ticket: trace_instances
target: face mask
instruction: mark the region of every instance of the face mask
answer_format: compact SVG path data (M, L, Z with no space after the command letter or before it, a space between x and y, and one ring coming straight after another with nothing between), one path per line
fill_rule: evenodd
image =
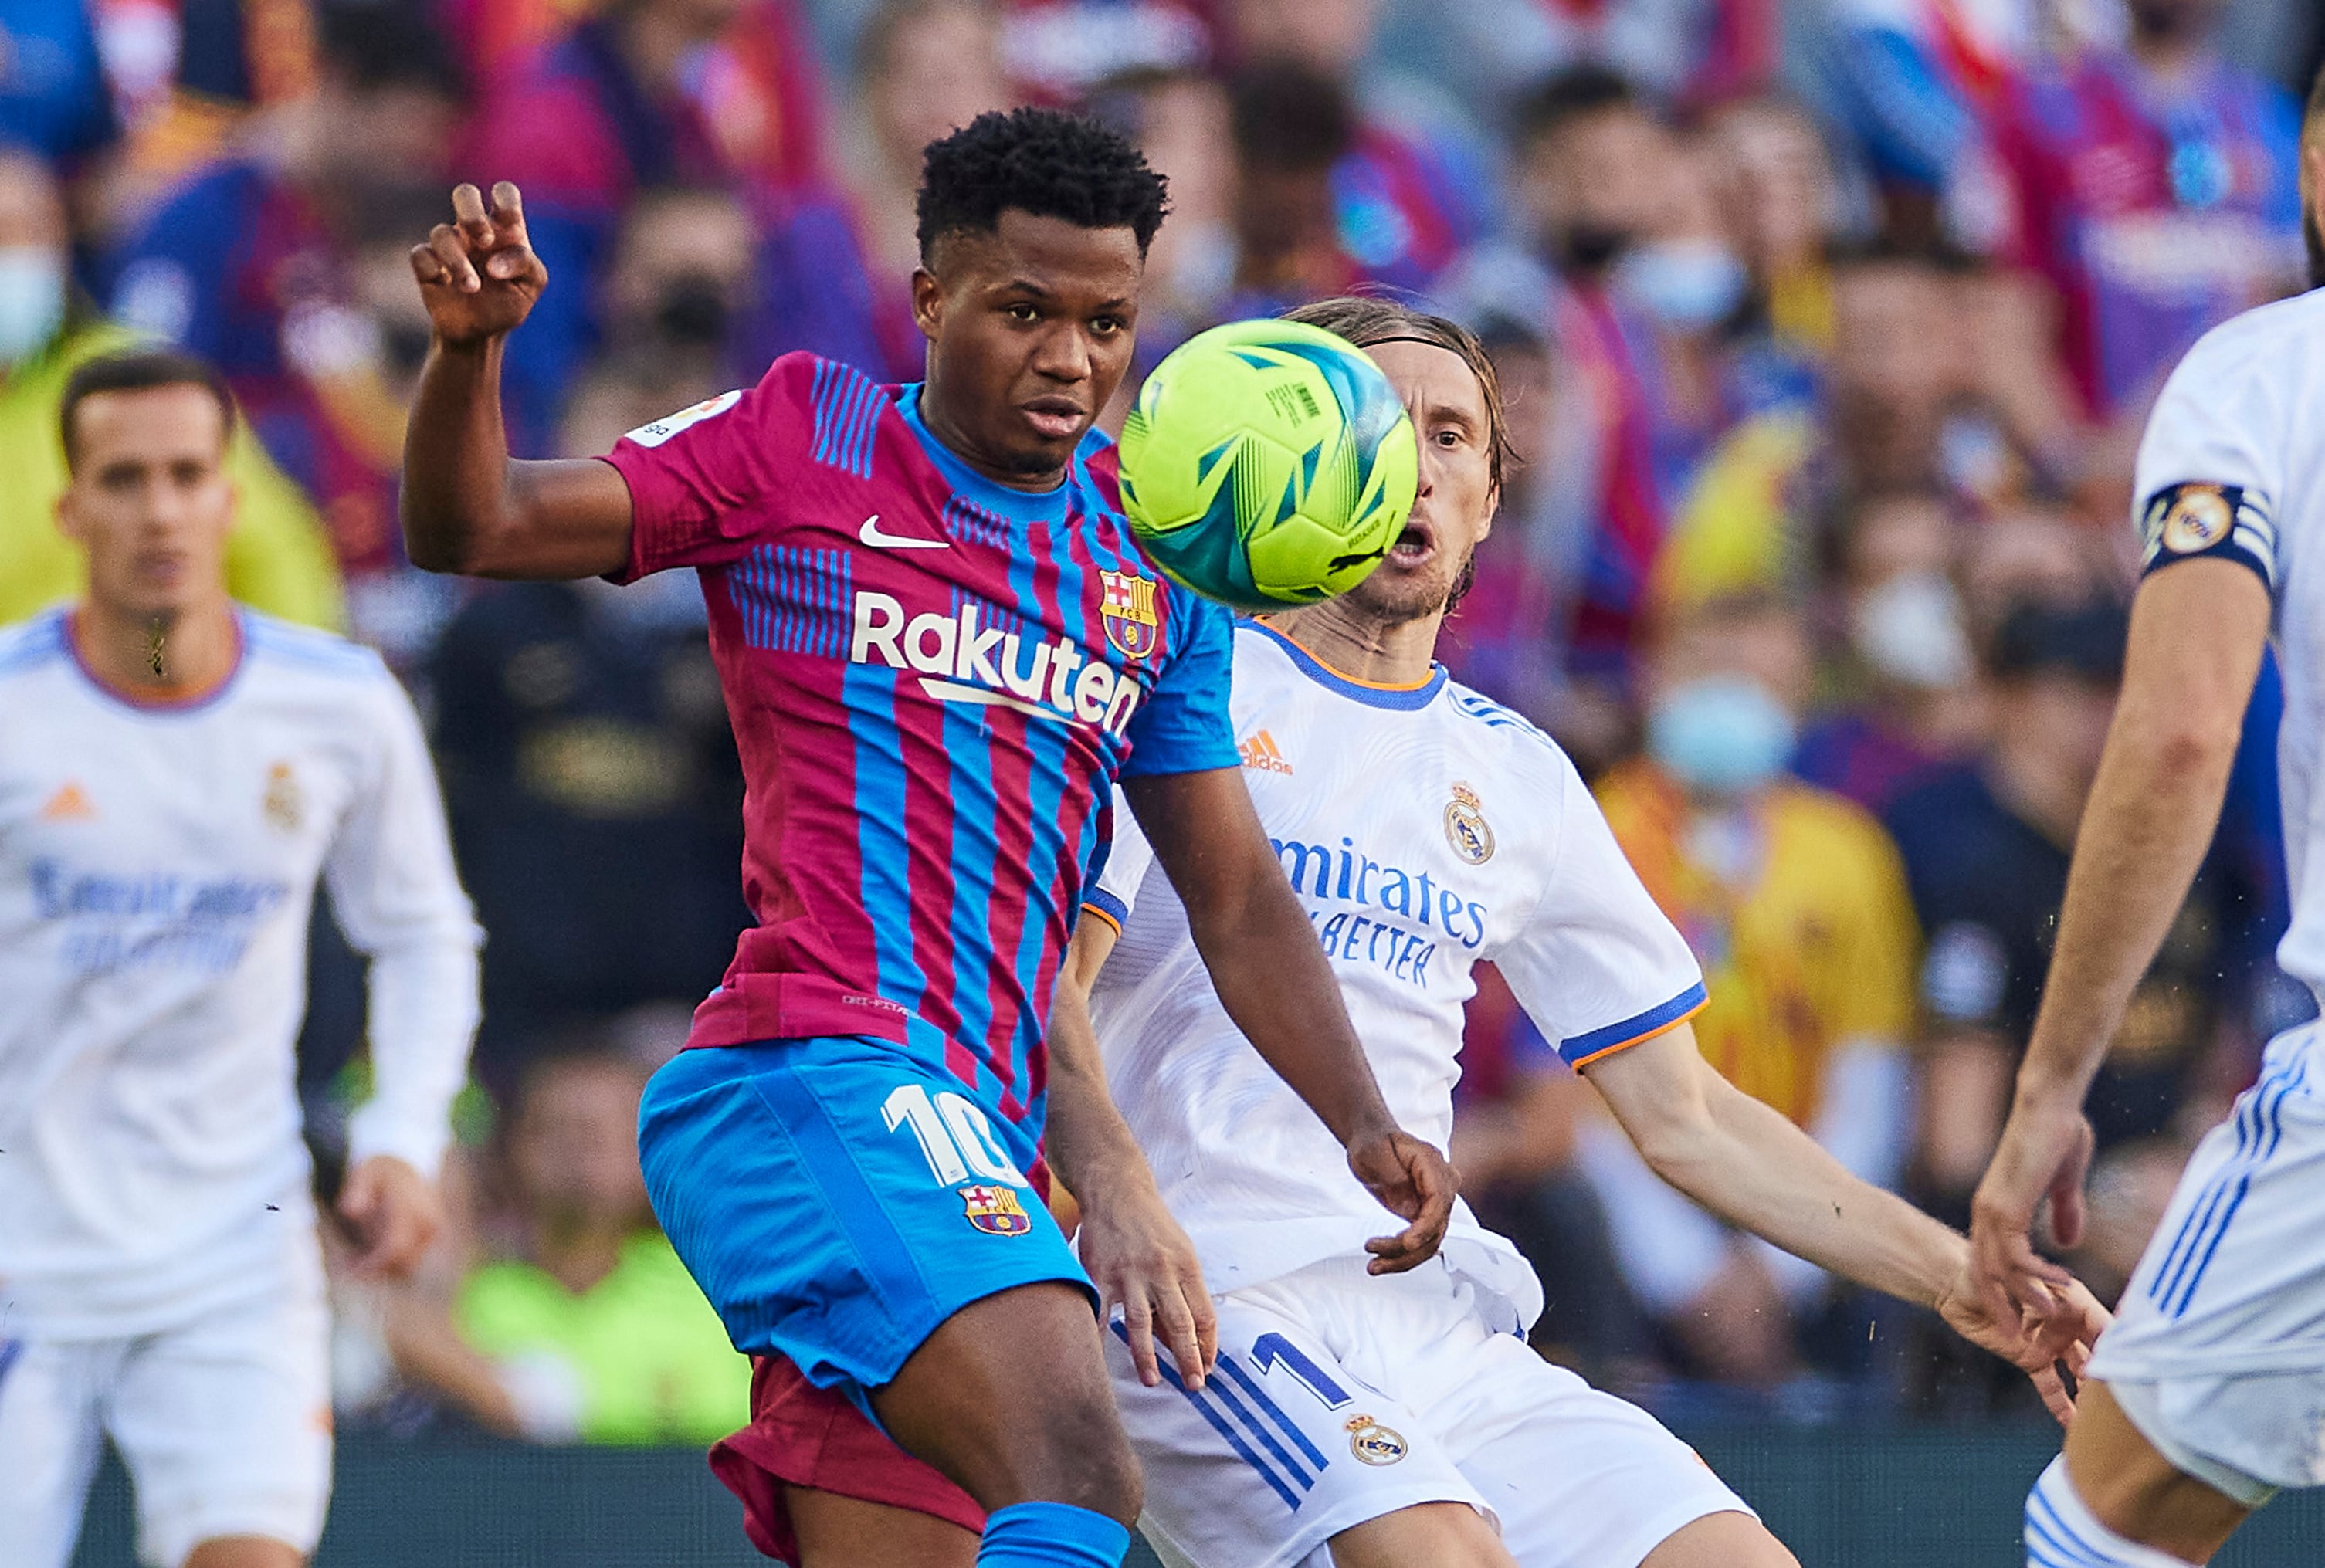
M44 246L0 246L0 365L21 364L49 343L64 319L67 296L67 274L62 256Z
M1733 314L1744 300L1750 283L1744 265L1724 247L1707 240L1648 244L1632 250L1616 264L1614 285L1629 301L1663 326L1698 331L1716 325Z
M676 345L717 348L723 345L728 329L730 313L723 289L716 278L698 273L683 273L664 284L656 300L655 323L660 334Z
M1789 760L1794 745L1795 725L1791 715L1757 682L1741 675L1706 677L1671 689L1648 715L1647 744L1651 756L1683 785L1700 793L1732 796L1746 793L1773 779Z
M1851 606L1849 632L1854 647L1875 671L1903 685L1931 690L1955 686L1971 674L1972 654L1963 625L1959 596L1950 580L1936 572L1913 571L1893 576L1866 593Z

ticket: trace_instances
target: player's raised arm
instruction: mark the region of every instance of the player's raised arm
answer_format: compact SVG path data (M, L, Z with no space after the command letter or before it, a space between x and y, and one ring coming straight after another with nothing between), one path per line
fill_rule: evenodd
M1123 792L1185 909L1191 934L1221 1003L1238 1028L1345 1147L1352 1171L1385 1206L1411 1222L1402 1233L1366 1242L1374 1273L1402 1272L1431 1257L1443 1239L1459 1185L1442 1152L1398 1127L1382 1095L1309 918L1287 882L1237 769L1218 769L1123 779Z
M1997 1312L2006 1301L2039 1305L2065 1275L2036 1253L2028 1237L2038 1204L2048 1194L2058 1241L2072 1246L2081 1231L2083 1176L2092 1145L2081 1105L2128 1001L2181 908L2213 835L2271 623L2272 601L2266 579L2236 558L2181 560L2146 578L2135 599L2121 695L2078 838L2049 975L2001 1142L1972 1201L1976 1277Z
M495 186L490 209L476 186L463 183L452 193L456 222L438 225L411 254L412 266L430 316L432 337L407 428L400 510L409 557L423 569L505 578L573 578L617 572L630 564L631 503L626 484L614 468L593 459L536 462L511 460L503 423L499 386L505 337L522 323L549 281L546 269L529 246L518 188L505 181Z
M2062 1423L2073 1408L2053 1363L2079 1374L2107 1315L2088 1291L2063 1275L2057 1303L2037 1316L1991 1309L1971 1282L1968 1247L1963 1237L1897 1197L1856 1177L1789 1119L1737 1089L1700 1056L1691 1027L1684 1025L1587 1065L1582 1069L1651 1167L1669 1183L1729 1222L1797 1256L1857 1283L1938 1311L1957 1332L2025 1370Z

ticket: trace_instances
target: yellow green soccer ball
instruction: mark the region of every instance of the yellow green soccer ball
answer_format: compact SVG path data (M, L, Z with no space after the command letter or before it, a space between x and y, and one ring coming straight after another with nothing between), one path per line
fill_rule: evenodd
M1398 538L1416 496L1418 443L1401 400L1383 372L1357 346L1320 328L1280 319L1256 319L1212 327L1177 348L1151 374L1127 419L1120 443L1121 495L1126 517L1147 553L1169 577L1208 597L1249 612L1313 603L1353 588L1375 568Z

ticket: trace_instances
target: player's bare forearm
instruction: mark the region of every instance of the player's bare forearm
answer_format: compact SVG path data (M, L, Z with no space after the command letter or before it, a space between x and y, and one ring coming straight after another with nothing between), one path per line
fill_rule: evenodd
M2121 1019L2124 1008L2177 915L2212 837L2267 634L2272 604L2265 586L2249 569L2230 561L2199 559L2175 565L2146 579L2135 601L2123 687L2097 779L2081 821L2049 976L2018 1084L2019 1098L2079 1104Z
M1191 934L1223 1007L1253 1046L1346 1147L1394 1127L1311 922L1288 885L1237 770L1217 770L1124 781L1124 792L1187 911Z
M573 578L617 572L629 563L632 513L626 484L610 466L595 461L514 462L509 456L500 402L501 361L507 335L521 325L550 278L530 246L519 191L505 180L495 186L490 206L475 185L462 184L452 192L453 223L439 224L410 254L412 273L430 318L432 339L407 427L400 510L409 558L426 570L511 578Z
M421 374L407 429L401 512L408 555L422 569L490 577L570 578L603 575L628 565L632 511L626 484L610 466L594 459L525 462L509 458L498 390L504 340L496 337L476 344L434 344Z
M1088 1005L1089 989L1113 945L1115 933L1103 920L1086 915L1078 927L1055 990L1047 1037L1049 1065L1047 1117L1043 1141L1049 1162L1065 1186L1086 1209L1103 1204L1123 1187L1142 1193L1153 1191L1153 1176L1131 1131L1111 1097Z
M1896 1196L1859 1180L1783 1114L1736 1089L1703 1059L1685 1026L1589 1065L1585 1072L1652 1167L1672 1185L1739 1228L1852 1281L1921 1305L1935 1305L1964 1264L1968 1245L1959 1235Z

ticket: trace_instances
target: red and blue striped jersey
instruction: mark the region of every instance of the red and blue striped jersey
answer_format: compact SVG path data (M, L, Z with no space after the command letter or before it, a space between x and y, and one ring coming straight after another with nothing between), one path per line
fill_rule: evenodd
M759 924L743 934L724 982L697 1009L693 1046L829 1035L873 1036L931 1054L1017 1131L1024 1164L1042 1123L1043 1038L1051 995L1115 778L1237 766L1227 709L1231 632L1227 613L1167 582L1143 557L1120 512L1113 444L1093 432L1057 490L1026 494L979 476L932 437L918 415L919 386L883 385L841 364L799 353L778 359L755 389L727 393L631 433L607 457L629 485L635 521L627 579L670 567L698 567L709 613L710 638L746 774L744 891Z

